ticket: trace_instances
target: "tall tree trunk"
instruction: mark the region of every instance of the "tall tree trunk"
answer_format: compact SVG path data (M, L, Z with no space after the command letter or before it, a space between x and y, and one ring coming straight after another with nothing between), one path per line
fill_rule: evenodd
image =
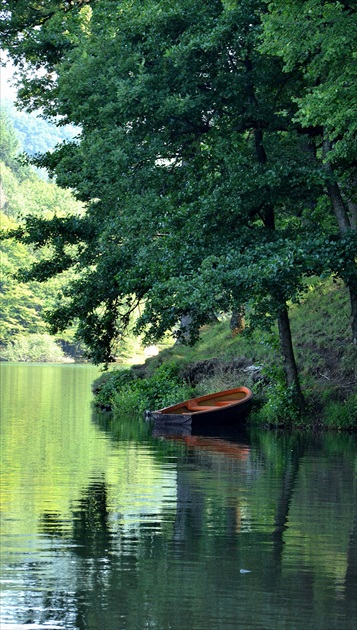
M323 140L323 154L325 161L324 167L329 177L327 184L327 191L338 223L339 229L341 234L345 234L351 227L346 206L343 200L339 186L335 177L331 163L327 161L328 155L331 150L331 141L325 138Z
M237 335L244 329L245 325L244 317L245 313L244 305L241 305L232 311L230 322L230 329L233 336Z
M280 312L278 316L278 324L280 344L283 357L283 362L287 385L293 389L295 402L301 411L304 409L305 403L303 395L301 390L298 373L296 362L294 354L290 324L287 307L285 306Z
M329 180L327 184L327 190L333 210L335 214L341 236L344 236L350 229L355 229L348 215L347 207L342 197L339 185L334 175L333 169L330 162L326 161L325 164L325 168L329 176ZM356 283L348 283L347 285L349 290L351 309L351 320L352 342L353 344L357 345L357 294ZM323 150L324 158L326 159L331 148L331 143L328 139L324 138L323 143ZM353 213L356 209L356 204L351 203L350 206L352 221L354 217Z
M287 385L293 388L295 402L301 411L305 408L305 401L301 389L297 367L293 348L290 324L287 307L285 303L283 303L278 318L278 324L280 344L283 357L283 362ZM254 134L256 154L259 164L267 164L267 157L263 141L263 133L261 129L256 128ZM275 230L275 214L273 205L268 201L264 210L264 224L267 229Z

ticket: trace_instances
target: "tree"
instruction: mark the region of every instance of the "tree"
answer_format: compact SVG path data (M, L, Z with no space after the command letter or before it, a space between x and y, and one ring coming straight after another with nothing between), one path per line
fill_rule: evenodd
M304 78L303 90L292 97L299 107L295 117L305 131L314 137L318 156L325 170L325 184L342 240L351 236L349 231L356 230L357 202L357 173L356 166L357 140L357 114L355 105L357 97L356 41L357 37L357 13L355 3L325 0L288 0L276 0L268 3L269 12L264 16L263 50L283 59L287 73L299 68ZM348 273L339 272L350 289L352 340L357 345L357 277L356 268L350 266Z
M42 335L47 329L43 317L44 311L52 306L56 294L66 281L65 276L54 278L46 285L37 282L19 283L19 269L29 268L33 263L40 264L44 256L49 255L49 251L35 252L33 247L19 242L8 241L0 243L1 265L0 298L1 302L1 318L0 345L8 350L3 356L14 356L14 349L10 346L13 341L17 347L18 340L24 354L24 346L29 346L31 336L31 346L38 346L39 356L44 353L40 349ZM0 162L2 180L0 218L1 227L4 232L18 230L27 214L45 219L81 214L81 207L69 191L65 191L52 183L41 180L32 168L28 166L21 168L17 160L19 144L9 119L4 115L0 146L4 162ZM52 341L53 349L60 353L58 346ZM30 351L25 356L32 356Z
M287 379L301 403L301 394L292 346L287 307L288 300L297 299L302 291L302 278L321 268L321 260L311 254L317 241L326 232L311 209L324 181L308 141L293 121L297 109L292 98L303 81L300 72L284 73L279 59L263 54L258 47L264 3L258 1L224 2L216 0L206 3L181 0L173 5L170 1L122 2L119 10L116 2L102 0L66 14L63 27L61 8L30 36L31 46L17 34L6 32L8 50L20 64L21 58L57 72L38 90L38 79L26 78L21 96L26 107L42 107L45 112L82 128L80 137L36 161L50 170L60 185L74 189L76 196L87 204L86 216L45 222L30 218L20 237L39 246L51 243L55 255L43 265L33 267L32 276L42 280L70 266L81 271L51 315L53 329L62 329L78 316L80 333L96 362L111 360L111 344L137 303L144 301L145 307L137 328L146 332L147 340L159 337L189 314L191 338L214 312L229 311L246 302L250 320L278 322ZM56 49L49 53L43 43L51 35Z
M0 112L0 136L1 140L0 149L0 161L4 163L7 166L14 166L14 161L18 154L20 150L20 144L17 138L14 130L11 125L7 115L5 111L1 107Z
M21 152L21 145L18 139L14 128L7 112L4 108L0 107L0 162L6 167L11 169L17 178L29 177L29 168L21 163L19 156Z
M7 243L1 245L1 254L2 268L0 288L1 304L1 324L0 341L1 345L5 345L11 341L16 335L23 334L26 330L28 333L45 332L45 324L41 318L40 311L43 305L42 299L34 294L34 285L19 285L14 282L13 275L20 266L24 266L31 260L27 246L20 243ZM3 229L9 226L7 217L3 215L1 218L1 222Z

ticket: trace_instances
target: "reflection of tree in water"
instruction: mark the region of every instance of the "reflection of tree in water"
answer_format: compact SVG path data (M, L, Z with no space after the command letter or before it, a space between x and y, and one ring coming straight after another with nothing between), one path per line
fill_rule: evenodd
M237 478L237 466L248 460L250 448L246 445L235 444L226 440L194 436L185 436L181 439L189 448L187 455L179 459L177 467L177 499L173 538L177 541L183 541L190 538L189 531L194 535L205 537L207 533L207 522L216 536L222 535L227 540L236 536L240 528L240 513L238 488L224 505L219 496L219 509L214 504L215 498L208 496L206 485L195 481L194 470L201 471L213 480L217 479L218 483L213 485L219 485L219 480L227 479L226 487L222 486L221 490L223 494L229 492L232 480ZM215 527L213 522L216 518L220 525Z
M78 572L77 586L75 598L77 610L76 615L76 629L85 630L95 623L94 628L100 628L100 617L102 609L105 608L107 591L110 587L111 576L110 557L112 546L112 539L109 522L109 516L106 484L104 480L90 483L86 489L78 505L73 512L73 533L72 538L74 546L74 554L79 558L76 564Z
M306 445L306 440L298 438L293 440L295 443L293 448L287 450L284 465L281 476L281 489L279 498L277 503L274 526L275 528L272 534L274 563L277 570L280 575L282 562L282 555L284 547L284 540L283 535L287 527L288 515L296 484L300 463L305 451Z
M110 557L112 545L112 537L109 524L109 515L107 501L107 487L104 480L90 483L83 493L81 498L73 513L71 533L63 529L63 523L58 515L46 512L41 519L41 531L48 536L57 539L70 538L71 560L70 565L66 564L63 568L73 575L70 593L61 589L61 574L56 588L43 591L41 608L49 612L42 612L40 619L28 617L27 623L39 621L45 624L53 619L53 611L62 611L62 621L68 620L69 627L73 627L73 620L75 619L74 627L83 630L92 627L97 629L102 628L100 618L96 619L105 605L105 599L110 583ZM91 626L92 621L95 625Z
M113 413L108 412L92 411L92 421L99 430L104 433L114 442L128 441L133 442L137 442L140 440L147 439L151 433L151 427L149 423L145 422L141 414L135 417L125 415L121 417L119 416L114 416Z
M256 449L257 459L253 462L212 452L213 442L199 441L188 443L185 451L178 447L176 460L177 476L176 510L168 507L161 520L143 520L136 530L125 530L109 516L106 484L104 480L89 484L73 513L72 541L76 575L74 592L67 604L76 609L75 627L80 630L158 628L202 628L214 618L216 629L226 630L227 620L237 619L237 624L255 622L270 630L278 609L285 618L297 614L302 601L306 610L312 611L326 603L315 585L318 576L312 564L304 566L303 572L294 571L291 565L282 573L289 514L302 459L307 447L307 440L295 438L274 444L274 453L270 450L272 438L266 448ZM250 467L249 471L252 481L246 488L258 493L249 500L259 502L263 496L253 485L263 478L261 489L274 508L271 521L264 528L240 529L239 509L241 496L239 490L246 471L245 466ZM356 531L352 530L345 588L350 589L355 574ZM65 605L62 592L47 593L47 605ZM55 515L47 515L42 523L57 536ZM264 477L275 481L276 493L268 496L269 486ZM330 587L327 579L326 584L319 590L326 595ZM231 452L239 453L235 443ZM248 574L240 573L240 569L252 571ZM351 593L349 605L353 614ZM166 444L160 444L161 453Z
M347 569L345 579L345 584L346 600L350 609L349 614L352 619L357 619L357 599L356 595L357 579L357 506L355 506L355 510L348 548L347 561Z
M51 512L45 512L41 517L39 527L41 532L46 535L51 537L62 538L66 538L66 531L64 527L63 520L60 514L55 513Z
M89 484L78 506L74 512L73 528L73 532L72 536L76 551L79 555L87 557L96 557L108 554L111 546L111 538L107 500L107 489L105 481L97 481Z
M176 511L176 517L174 522L173 537L173 541L184 541L187 537L187 532L188 528L192 528L196 530L202 530L203 520L203 514L205 503L203 493L197 490L192 488L187 474L183 473L178 470L177 475L177 488Z
M74 550L80 555L91 557L100 555L109 551L111 543L111 537L109 523L109 517L107 503L107 489L105 481L95 481L90 484L82 494L82 497L73 513L70 538L72 539ZM59 514L45 512L40 519L40 531L48 536L59 538L69 538L69 532L64 526L63 520Z

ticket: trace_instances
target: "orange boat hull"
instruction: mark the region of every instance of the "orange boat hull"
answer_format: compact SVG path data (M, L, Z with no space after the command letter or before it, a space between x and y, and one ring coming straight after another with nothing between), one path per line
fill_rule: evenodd
M161 409L149 412L148 416L156 422L162 422L171 424L185 424L215 422L219 423L241 419L246 415L249 410L252 400L253 395L250 389L246 387L239 387L232 389L226 390L198 397Z

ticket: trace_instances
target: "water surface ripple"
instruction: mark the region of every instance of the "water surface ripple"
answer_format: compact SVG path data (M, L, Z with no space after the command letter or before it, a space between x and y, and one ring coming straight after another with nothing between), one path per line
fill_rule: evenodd
M138 418L113 419L107 414L95 414L91 408L91 383L98 373L92 366L57 366L1 364L2 409L1 420L1 581L2 587L1 628L11 630L142 630L146 629L169 630L355 630L357 624L356 601L357 548L356 437L348 435L305 436L258 432L216 432L210 435L164 435Z

